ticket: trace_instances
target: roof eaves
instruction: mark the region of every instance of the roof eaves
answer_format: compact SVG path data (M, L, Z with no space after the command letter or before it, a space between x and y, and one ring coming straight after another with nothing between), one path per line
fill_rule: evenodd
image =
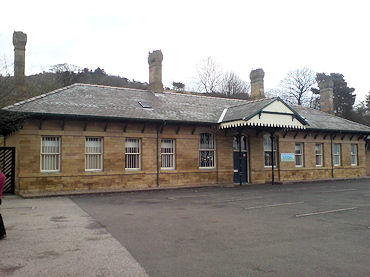
M197 121L187 121L179 120L157 119L140 118L126 117L116 117L110 116L88 115L69 114L51 113L47 113L27 112L21 112L21 113L32 116L44 118L46 117L69 118L83 119L84 118L100 119L107 120L127 121L148 122L167 122L180 124L181 123L186 124L213 125L217 125L218 123L217 122Z

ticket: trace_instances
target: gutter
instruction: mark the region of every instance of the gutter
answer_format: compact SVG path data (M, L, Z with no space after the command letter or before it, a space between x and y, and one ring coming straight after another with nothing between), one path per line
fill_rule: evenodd
M157 125L156 132L156 183L158 188L160 186L159 179L159 131L160 127L158 126Z
M217 126L219 124L215 122L194 121L174 120L169 120L145 118L133 118L123 117L101 116L87 115L65 114L43 113L30 112L10 111L8 109L8 112L16 113L20 113L35 117L53 117L59 119L65 118L82 120L85 119L100 120L123 121L145 122L158 123L162 123L164 122L177 124L200 125L206 126L213 125Z
M331 164L332 178L334 178L334 171L333 156L333 137L334 136L330 135L331 143Z

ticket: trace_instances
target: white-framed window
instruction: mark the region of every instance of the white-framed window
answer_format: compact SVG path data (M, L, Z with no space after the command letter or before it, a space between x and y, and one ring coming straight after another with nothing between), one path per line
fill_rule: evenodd
M61 138L58 136L42 136L41 139L41 151L40 168L41 172L59 172L61 167Z
M125 143L125 169L128 170L140 170L141 168L141 139L137 138L126 138Z
M315 145L315 152L316 162L316 166L323 166L323 144L321 143L319 143Z
M102 171L103 169L103 138L99 137L86 137L85 140L85 170L88 171Z
M272 156L274 161L274 166L278 165L277 164L277 139L278 138L274 137L273 149L272 151L272 146L271 135L269 134L265 134L263 138L264 138L264 153L265 167L269 167L272 166Z
M200 136L199 152L199 156L200 168L215 168L215 154L216 148L214 135L209 133L201 133Z
M161 169L175 169L175 140L173 139L162 139L161 142Z
M341 164L341 144L337 143L336 142L333 146L333 160L334 166L340 166Z
M296 143L295 146L295 155L296 167L303 167L304 163L304 147L303 143Z
M351 165L353 166L357 166L358 164L358 145L356 144L351 144Z

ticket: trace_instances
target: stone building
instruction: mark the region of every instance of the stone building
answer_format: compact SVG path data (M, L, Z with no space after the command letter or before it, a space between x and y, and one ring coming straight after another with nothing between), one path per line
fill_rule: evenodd
M5 137L5 144L16 148L15 192L24 196L66 192L100 191L115 191L170 187L186 187L206 185L256 184L339 178L353 178L366 175L365 139L370 133L370 128L332 115L332 101L333 85L329 82L320 84L323 99L322 108L325 112L299 106L289 105L279 98L264 98L264 71L260 69L250 72L252 101L200 96L163 91L161 63L163 58L161 51L155 51L149 54L149 90L141 90L94 85L76 84L8 106L5 110L13 112L21 112L28 115L21 129Z

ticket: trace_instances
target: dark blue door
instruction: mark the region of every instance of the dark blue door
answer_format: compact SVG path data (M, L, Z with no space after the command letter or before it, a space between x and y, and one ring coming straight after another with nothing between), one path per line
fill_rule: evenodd
M248 181L247 162L247 152L241 152L242 157L241 161L242 165L241 167L242 173L242 183L247 183ZM238 183L240 182L239 171L239 160L240 162L239 156L239 152L234 151L234 183Z

